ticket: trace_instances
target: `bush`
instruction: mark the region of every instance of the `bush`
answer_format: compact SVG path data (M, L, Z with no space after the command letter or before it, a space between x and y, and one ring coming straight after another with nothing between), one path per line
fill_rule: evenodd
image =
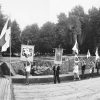
M11 63L11 65L16 73L17 74L24 75L25 73L24 63L21 61L17 62L15 62Z

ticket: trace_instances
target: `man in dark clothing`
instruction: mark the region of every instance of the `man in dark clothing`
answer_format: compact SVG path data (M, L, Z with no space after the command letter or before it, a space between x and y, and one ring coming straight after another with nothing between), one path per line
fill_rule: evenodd
M81 68L82 78L84 78L84 76L86 65L85 61L83 61L82 64Z
M96 62L96 63L97 75L99 75L100 63L100 61L99 58Z
M60 67L59 63L58 65L54 65L53 67L54 77L54 84L56 84L56 79L58 82L59 84L60 82L60 78L59 77L60 71L59 73Z

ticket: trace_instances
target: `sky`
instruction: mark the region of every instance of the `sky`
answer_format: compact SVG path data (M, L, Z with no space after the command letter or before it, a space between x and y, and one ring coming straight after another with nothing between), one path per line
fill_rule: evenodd
M25 26L37 23L40 28L44 23L46 23L48 21L52 22L57 23L57 15L58 15L62 12L64 12L68 17L68 12L70 12L75 6L80 5L83 7L85 12L87 13L89 9L93 7L100 8L100 0L0 0L0 3L2 8L1 8L3 13L9 16L10 16L11 20L16 20L19 25L19 26L22 30L26 27Z

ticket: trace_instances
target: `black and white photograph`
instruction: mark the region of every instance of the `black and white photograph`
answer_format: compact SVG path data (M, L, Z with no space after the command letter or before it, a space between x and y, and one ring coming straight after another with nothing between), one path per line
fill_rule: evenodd
M0 0L0 100L100 100L100 0Z

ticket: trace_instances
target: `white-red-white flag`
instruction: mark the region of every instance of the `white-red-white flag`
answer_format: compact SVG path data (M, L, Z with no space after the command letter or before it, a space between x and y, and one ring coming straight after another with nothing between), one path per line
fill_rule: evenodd
M11 27L9 27L6 31L5 37L5 41L6 41L4 45L3 45L1 50L2 52L7 50L7 49L10 45L10 39L11 35L10 37L11 33Z
M8 24L9 19L8 18L1 32L0 39L0 45L1 47L6 43L5 36Z
M96 48L96 53L95 51L96 59L96 60L99 59L98 48Z
M77 38L74 46L72 49L72 50L78 54L78 47Z
M89 58L91 56L89 50L88 50L87 54L87 58Z

